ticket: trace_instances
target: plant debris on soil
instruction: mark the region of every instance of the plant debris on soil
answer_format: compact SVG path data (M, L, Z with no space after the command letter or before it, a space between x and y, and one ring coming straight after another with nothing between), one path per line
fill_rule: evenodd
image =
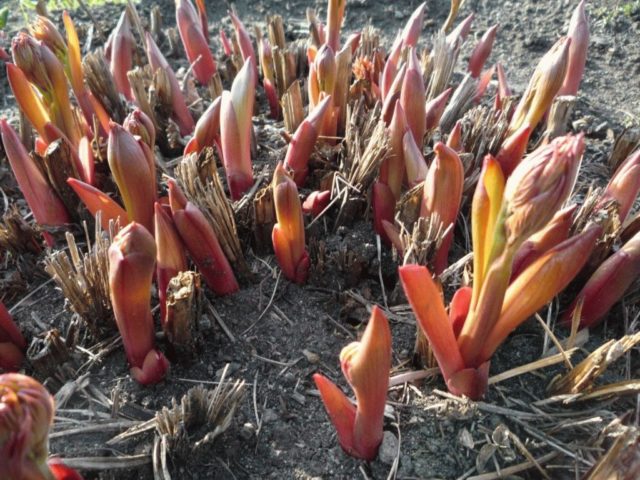
M72 278L90 250L109 247L88 215L69 234L59 233L56 253L32 242L35 226L3 153L0 157L0 243L6 225L26 241L1 247L0 294L30 345L23 371L41 381L55 397L57 410L50 440L50 450L89 479L254 479L269 478L324 479L377 479L616 478L618 463L640 465L640 356L640 284L637 280L600 326L576 335L554 325L561 305L557 299L514 332L492 358L488 392L481 402L449 394L437 368L414 369L415 318L400 288L395 255L375 235L369 213L354 215L337 205L306 228L312 270L306 286L285 280L271 250L271 230L261 239L252 226L252 209L286 150L284 122L271 120L263 90L256 97L254 176L259 186L233 210L241 242L237 250L245 259L238 293L218 298L207 290L197 301L199 343L173 360L166 381L146 387L132 379L109 304L81 311L74 307L73 286L63 292L51 273ZM586 149L576 192L583 198L590 187L604 187L611 173L610 157L616 139L639 128L640 104L640 7L637 2L605 0L588 5L591 39L584 78L569 123L569 131L586 133ZM319 371L350 393L339 366L340 349L361 335L374 304L383 308L391 324L393 347L391 381L385 415L385 434L377 460L369 463L349 457L341 449L311 377ZM576 1L467 1L461 8L457 21L475 11L474 26L456 64L451 84L460 84L472 47L491 24L500 24L490 62L504 65L512 91L521 95L539 59L565 32ZM342 38L369 25L376 29L386 50L420 1L348 0ZM235 9L252 35L259 28L264 35L267 15L282 15L287 43L309 38L306 8L316 8L323 19L327 2L258 0L235 2ZM174 3L169 0L142 0L135 6L145 28L159 10L164 41L159 45L181 80L189 66L176 33ZM72 11L84 55L103 45L124 7L120 3ZM457 222L447 288L459 284L469 265L468 224ZM429 45L449 14L450 1L428 0L420 44ZM212 49L221 57L218 29L232 30L226 2L207 2ZM3 67L0 71L0 115L17 124L19 113ZM25 21L18 11L10 12L7 38L19 31ZM82 274L96 296L106 287L84 270ZM316 151L314 170L321 171L328 152ZM168 170L175 166L177 155L157 159ZM61 26L61 11L50 10L51 20ZM157 345L166 345L158 327ZM370 212L360 205L354 212Z

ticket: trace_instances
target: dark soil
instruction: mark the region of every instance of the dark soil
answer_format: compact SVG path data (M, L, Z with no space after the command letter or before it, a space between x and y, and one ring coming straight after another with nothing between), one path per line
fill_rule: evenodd
M400 441L398 466L391 466L396 451L385 444L387 457L368 464L348 457L341 450L310 376L319 370L348 391L337 360L341 348L361 334L373 304L385 305L383 288L390 301L394 367L401 372L411 367L415 331L414 318L397 294L393 258L383 246L381 264L369 218L333 232L330 221L315 228L308 243L323 241L327 250L321 268L316 254L309 284L301 288L280 277L273 255L254 255L248 246L245 253L256 278L230 297L208 299L234 338L226 334L208 308L202 320L203 346L188 364L173 363L166 382L143 388L130 377L121 345L91 366L87 383L60 406L51 443L52 452L65 458L106 457L147 454L145 465L130 467L124 461L109 468L82 471L86 478L153 479L150 453L154 442L153 430L112 445L105 443L126 428L114 422L147 420L198 383L213 388L226 363L231 377L246 380L246 394L229 429L212 443L171 455L168 468L174 479L314 478L337 479L368 478L458 478L525 462L522 452L511 443L501 444L494 433L502 424L515 433L534 457L559 452L546 468L552 478L577 478L602 452L583 449L615 416L635 408L635 400L536 408L530 404L547 397L545 390L553 375L566 371L562 364L508 380L490 387L484 404L454 400L436 392L446 390L440 379L391 389L386 428ZM603 181L607 174L606 160L614 138L623 128L637 124L640 113L640 11L638 2L604 0L588 7L592 37L586 71L573 121L588 135L584 184ZM501 24L490 62L504 64L512 90L521 94L538 60L565 31L575 2L467 0L458 18L477 12L472 32L457 67L464 70L470 50L490 24ZM72 316L63 298L43 271L41 257L27 266L8 261L0 267L0 280L7 291L0 292L10 308L30 293L14 310L15 318L29 339L54 326L66 333ZM348 2L344 34L370 23L381 31L387 46L417 5L417 1L382 2L359 0ZM306 0L258 0L235 2L237 11L247 26L263 26L266 14L282 14L289 35L305 37L305 8L317 7L324 17L325 2ZM498 352L491 365L491 375L537 360L543 350L544 332L534 320L517 330ZM255 121L259 142L256 172L282 158L284 141L272 138L274 123L259 118ZM595 330L583 351L592 351L606 339L621 337L638 306L615 306L608 324ZM449 1L429 0L421 45L429 41L447 17ZM225 2L208 2L213 48L220 50L217 33L220 26L230 31ZM611 380L639 376L637 351L625 362L619 362L609 373ZM0 161L0 186L11 202L22 202L5 160ZM106 32L116 23L122 5L109 5L91 10ZM1 114L14 119L17 114L4 73L0 73ZM174 25L173 1L160 0L165 26ZM551 432L556 423L598 417L586 427L566 426ZM71 365L76 369L90 358L77 348ZM493 446L496 454L485 466L477 458ZM73 376L47 381L53 392ZM143 0L138 11L146 19L153 2ZM80 25L90 24L84 11L73 12ZM540 478L540 473L534 469L512 478ZM26 372L44 381L47 376L27 365ZM549 447L551 439L577 458ZM81 428L98 424L105 426L89 433ZM261 118L268 108L263 100L259 107ZM185 60L173 58L175 66L186 65ZM540 420L514 414L540 415ZM21 22L17 12L9 21ZM63 432L78 427L78 434ZM386 284L380 285L380 271Z

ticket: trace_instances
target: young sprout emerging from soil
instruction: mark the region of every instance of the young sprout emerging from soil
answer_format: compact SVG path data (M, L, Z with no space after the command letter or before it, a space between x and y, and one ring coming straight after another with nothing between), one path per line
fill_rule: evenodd
M201 84L206 85L216 72L216 65L212 54L209 48L207 39L203 30L203 24L195 8L190 0L176 0L176 21L182 42L189 61L192 65L194 74L196 78Z
M188 108L183 94L174 72L156 44L149 32L145 32L146 51L149 63L154 74L160 69L167 76L171 91L171 98L173 110L173 118L179 126L181 135L187 135L194 131L195 123Z
M566 240L554 244L527 267L513 280L512 276L514 260L526 240L546 226L571 193L584 147L583 137L561 137L535 151L520 164L506 183L497 163L490 155L485 161L472 203L472 231L474 250L474 279L471 293L466 288L454 297L448 318L439 288L425 267L411 265L400 267L400 277L406 294L421 327L429 340L448 387L454 394L464 394L472 398L481 398L486 388L490 358L509 333L566 287L584 265L602 230L600 226L593 226Z
M105 231L109 231L109 224L112 220L122 227L126 226L130 222L130 218L126 211L121 206L105 193L90 185L77 179L72 178L68 178L67 183L74 191L90 213L96 218L98 211L102 211L101 220L102 227Z
M567 70L563 84L558 95L577 95L578 90L582 79L586 62L589 39L590 35L588 21L585 10L585 0L581 0L579 4L574 11L569 26L568 36L571 40Z
M448 229L435 256L434 263L434 271L437 276L447 267L449 250L453 241L453 233L462 197L464 178L464 168L458 154L452 149L438 141L434 148L436 155L430 166L425 180L420 215L422 217L437 215L444 227Z
M208 107L204 112L196 124L194 135L189 141L186 146L183 155L186 156L191 153L200 153L204 148L209 147L215 148L221 157L221 152L220 127L221 97L217 97Z
M496 37L498 25L494 25L487 30L474 49L469 60L468 69L473 78L479 78L485 63L491 52Z
M0 131L5 151L15 177L37 223L42 226L61 226L70 222L69 215L61 199L51 186L42 172L34 162L22 144L18 135L5 119L0 119ZM53 246L54 242L53 237L46 232L44 236L48 246Z
M110 169L123 201L125 209L130 219L141 224L149 231L153 231L153 218L154 212L153 205L156 199L155 160L149 148L141 139L137 139L120 125L112 122L108 139L107 156Z
M247 59L235 78L230 91L224 91L221 97L220 124L223 161L232 200L239 200L242 196L253 184L253 176L251 154L252 117L254 105L256 84L257 80L253 60Z
M295 183L286 172L283 165L279 162L274 173L272 185L277 222L274 226L272 233L272 241L277 260L285 276L291 281L302 284L306 282L310 263L309 257L305 247L305 241L304 222L299 194Z
M81 479L78 473L56 461L49 465L47 461L49 451L48 436L54 413L54 400L45 387L31 377L15 373L0 374L0 478L7 479L42 480Z
M157 247L157 264L156 271L158 290L158 294L161 312L161 323L164 327L166 320L166 310L167 288L171 280L179 273L187 270L187 262L184 250L184 246L177 232L171 216L169 207L156 202L154 222L155 226L155 239Z
M19 368L24 358L24 352L27 345L25 340L6 307L0 300L0 369L7 371L13 371Z
M132 55L135 44L127 11L123 11L117 24L112 33L112 50L110 58L110 70L114 78L117 90L129 101L133 101L133 96L127 73L131 70L132 64Z
M601 204L604 204L608 200L612 199L616 201L618 205L618 213L621 223L625 221L640 191L640 149L628 157L618 168L609 182L602 197Z
M588 280L564 316L564 323L569 326L577 305L582 305L580 316L580 328L592 327L601 321L613 305L619 301L630 286L640 275L640 232L638 232L617 251L601 264Z
M293 179L298 187L303 187L308 173L308 163L314 148L327 112L332 103L332 97L328 95L311 111L306 119L299 126L294 134L288 147L284 163L285 168L290 171Z
M341 447L349 455L369 461L376 457L383 435L384 411L389 381L389 374L391 366L391 335L387 319L378 307L374 306L371 316L361 340L350 344L343 348L340 354L340 361L343 373L355 393L356 399L355 407L337 386L321 374L315 374L313 377L331 421L336 429Z
M138 382L145 385L160 382L165 376L169 367L169 363L161 352L155 349L154 325L150 306L152 282L156 258L156 245L153 237L140 223L132 222L118 233L109 249L109 280L111 301L117 325L121 335L132 375Z
M168 181L170 207L174 224L179 235L208 286L218 295L225 295L237 291L239 287L228 260L225 255L213 230L203 214L193 203L189 202L174 179Z

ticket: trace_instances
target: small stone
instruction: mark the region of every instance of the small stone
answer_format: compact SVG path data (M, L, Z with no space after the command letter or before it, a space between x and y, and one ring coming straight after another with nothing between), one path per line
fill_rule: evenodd
M292 395L292 399L301 405L305 405L306 401L306 397L302 394L299 392L294 392Z
M262 421L265 423L271 423L278 419L279 417L276 411L272 409L266 409L262 417Z
M397 438L393 433L389 431L385 431L384 433L382 442L379 449L379 459L383 464L391 465L394 461L396 457L398 450L398 442Z
M305 357L309 363L313 364L317 364L320 360L320 359L319 355L309 350L305 349L302 352Z
M248 422L246 423L245 423L240 431L240 435L244 440L248 440L254 436L255 432L255 427L252 423Z

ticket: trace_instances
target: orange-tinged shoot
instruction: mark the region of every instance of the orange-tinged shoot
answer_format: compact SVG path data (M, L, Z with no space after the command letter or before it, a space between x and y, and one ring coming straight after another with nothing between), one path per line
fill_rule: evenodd
M127 74L132 67L133 58L132 56L135 45L135 40L132 33L130 21L126 9L122 13L113 33L112 53L110 59L110 70L113 76L117 90L129 101L133 101L133 95Z
M423 27L424 14L426 6L426 2L424 2L416 8L407 22L402 32L401 39L402 37L403 47L409 48L416 47Z
M326 42L334 51L338 51L340 47L340 31L342 26L347 0L328 0L327 21L327 27Z
M83 478L78 472L71 468L67 466L58 458L51 458L47 462L51 472L55 480L83 480Z
M250 37L244 25L238 17L235 12L231 10L228 12L233 24L237 42L240 48L240 52L245 63L250 59L254 74L257 78L257 60Z
M0 131L5 151L10 165L21 191L34 215L36 222L43 226L60 226L70 223L69 215L62 201L52 188L42 172L33 161L22 144L17 134L5 119L0 119ZM48 243L52 246L52 239L45 235Z
M380 83L381 97L383 101L386 101L388 95L391 90L392 85L397 76L401 54L402 52L403 40L401 34L398 34L395 39L388 56L380 79Z
M16 373L8 373L0 375L0 478L7 479L20 479L49 480L54 478L47 464L47 460L49 448L48 437L54 414L54 400L44 386L34 379L28 376Z
M628 157L618 168L609 182L603 195L601 202L612 199L618 203L618 213L621 223L625 221L640 191L640 150L637 150Z
M149 32L145 32L145 38L146 52L152 71L154 72L159 69L163 69L166 73L171 85L171 93L173 113L173 117L180 129L181 135L187 135L191 133L195 127L195 123L188 108L180 86L174 72L161 52Z
M578 91L585 67L589 40L589 26L587 17L585 11L585 0L581 0L579 4L574 11L569 26L568 36L571 40L571 45L569 50L569 54L567 70L559 95L576 95Z
M168 369L168 361L155 347L154 324L150 306L152 282L156 258L156 246L152 234L139 223L133 222L118 232L109 249L109 280L111 301L117 325L123 341L132 376L139 382L143 384L157 383L163 379Z
M570 325L574 310L578 304L582 303L580 319L580 328L590 327L598 324L606 315L609 310L621 299L628 288L640 275L640 231L624 244L621 248L602 263L589 279L575 299L562 319L566 325Z
M12 91L21 110L41 137L48 143L51 139L47 138L45 130L45 125L51 121L49 114L42 101L41 97L34 89L23 72L15 64L7 63L7 77Z
M435 274L439 275L447 267L449 250L453 240L453 229L449 227L455 224L462 198L464 178L464 168L458 154L452 149L439 141L434 147L435 157L428 170L424 184L423 195L420 215L424 217L435 214L439 217L445 228L450 228L443 239L434 259L434 266Z
M415 48L410 48L408 55L407 67L403 82L399 100L405 113L408 125L412 133L417 146L421 151L424 143L424 136L426 131L425 88L422 72Z
M329 94L314 108L296 130L289 144L285 158L284 163L286 169L291 172L291 175L297 186L303 187L308 173L308 162L313 151L327 112L332 103L332 98Z
M304 222L299 194L295 183L286 172L283 166L280 162L275 169L272 184L277 222L273 229L272 236L273 247L279 264L286 278L297 283L302 284L306 282L310 263L308 254L305 247L305 241Z
M439 124L441 118L451 94L453 90L452 88L448 88L435 98L426 103L425 107L426 115L426 131L430 131L436 128Z
M527 124L535 128L548 110L562 85L567 69L571 39L562 36L542 58L536 68L525 91L513 115L509 129L510 134L516 131L523 125Z
M403 157L405 162L406 176L409 187L412 188L422 182L426 177L428 169L427 165L420 148L417 144L411 131L407 130L403 137Z
M143 224L148 231L153 231L153 205L156 199L156 183L155 172L151 167L149 159L143 147L144 143L140 142L120 125L112 123L107 146L107 155L110 169L122 198L125 209L131 220Z
M76 146L81 135L71 108L68 91L68 85L63 65L48 47L24 33L19 33L12 41L12 51L14 62L22 71L30 82L38 88L43 97L44 102L48 107L52 120L64 133L70 141L72 145Z
M464 147L462 141L462 121L458 120L451 131L447 139L447 146L455 151L461 153Z
M380 235L386 244L391 244L391 239L384 226L385 222L393 224L396 204L396 198L388 185L381 181L374 182L372 190L372 208L374 216L373 222L376 234Z
M498 90L496 94L495 105L495 109L500 112L506 98L512 95L505 73L504 68L501 63L497 63L496 66L498 81Z
M156 269L157 273L158 295L160 303L161 315L161 324L165 330L167 320L166 313L166 301L167 287L171 279L179 273L188 270L187 262L184 250L184 246L174 225L168 206L164 206L156 202L154 207L155 211L154 223L155 227L155 237L157 249L157 265Z
M150 117L137 107L125 119L122 126L130 133L135 136L137 136L153 151L155 144L156 136L156 132L154 124Z
M489 360L495 351L513 330L550 301L569 284L585 265L602 231L600 226L594 225L577 235L568 239L549 250L527 267L507 289L499 318L489 333L485 335L485 341L478 360L480 362Z
M406 265L399 268L399 274L402 285L420 327L428 338L434 355L446 382L455 373L465 368L464 362L459 350L453 328L445 309L440 291L426 267L417 265Z
M472 295L472 288L468 286L463 286L457 290L451 300L449 307L449 318L456 338L460 333L467 317L471 305Z
M391 191L395 200L399 200L402 192L402 185L406 172L404 153L404 136L407 129L406 118L400 102L396 102L389 127L390 154L388 158L383 161L380 168L379 181L387 185Z
M583 153L585 148L583 134L558 137L547 145L540 147L523 159L506 182L504 196L506 215L505 224L508 244L514 244L523 241L546 225L556 212L564 203L572 192Z
M497 155L496 159L500 165L503 172L506 177L510 175L522 159L525 153L532 130L531 125L525 124L509 136L503 143L500 150Z
M129 215L121 206L105 193L89 184L73 178L68 178L67 183L75 192L88 210L95 217L98 211L102 211L101 220L101 225L104 231L109 231L109 224L111 220L118 223L122 227L126 226L130 222Z
M343 348L340 354L341 367L345 376L355 393L356 407L354 408L345 395L331 382L319 374L313 376L326 409L337 431L340 444L347 454L369 461L375 458L383 436L384 409L386 401L391 363L391 334L387 319L378 307L374 305L369 322L360 341L352 343Z
M193 71L196 78L201 84L206 85L209 81L216 71L216 65L206 37L201 19L190 0L176 0L176 21L182 42L186 52L188 60L193 66Z
M175 227L186 248L208 286L218 295L225 295L237 291L239 287L229 263L222 250L215 233L202 212L192 203L188 201L186 197L174 180L170 178L168 182L170 206Z
M85 182L91 185L95 185L95 162L91 142L88 137L84 136L79 141L77 156L78 155L80 175Z
M324 211L325 208L329 205L331 198L331 192L327 190L328 191L314 191L310 193L304 201L302 205L302 209L303 213L310 215L314 218Z
M573 223L573 216L577 208L576 203L556 213L550 222L541 230L531 236L518 250L513 261L512 276L512 280L516 278L522 271L547 251L562 242L567 240Z
M488 29L475 47L469 60L468 70L473 78L479 78L485 63L491 52L496 37L498 25L494 25Z
M276 78L274 70L274 62L272 50L268 38L263 37L259 43L259 54L260 64L263 76L263 86L270 108L271 118L278 119L280 110L278 95L276 88Z
M251 158L251 147L252 117L255 97L256 81L255 71L250 60L246 60L233 82L231 92L222 92L220 116L221 143L223 155L223 161L232 200L238 200L253 184L253 176Z
M29 32L35 39L40 41L50 48L61 62L66 62L67 46L62 36L56 26L46 17L41 15L37 15L36 19L29 27Z
M211 147L220 148L220 125L221 105L222 97L217 97L204 112L196 124L194 135L185 148L184 154L194 153L198 153L207 147Z
M317 79L319 92L323 92L330 95L333 94L337 75L337 68L335 55L335 51L325 43L317 53L314 62L315 72Z
M24 358L24 351L27 346L25 339L4 304L0 300L0 369L7 371L14 371L19 368Z

